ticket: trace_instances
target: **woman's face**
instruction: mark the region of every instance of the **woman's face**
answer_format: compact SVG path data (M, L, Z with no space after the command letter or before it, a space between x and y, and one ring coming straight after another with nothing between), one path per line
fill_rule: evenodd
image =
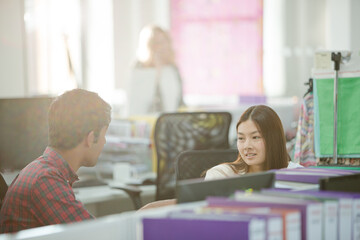
M256 172L263 171L263 165L265 161L265 142L261 134L252 120L247 120L239 125L237 131L237 136L238 138L237 143L237 147L240 154L242 158L249 167L249 172Z
M157 54L161 56L165 56L169 53L170 48L171 50L171 46L168 38L166 34L162 32L156 32L152 41L152 48L155 54Z

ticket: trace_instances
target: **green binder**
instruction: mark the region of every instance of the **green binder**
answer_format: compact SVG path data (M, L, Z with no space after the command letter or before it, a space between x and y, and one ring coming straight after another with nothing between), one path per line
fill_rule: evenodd
M338 148L337 152L339 157L360 157L360 77L355 77L351 78L338 78L338 115L337 138ZM333 155L334 108L333 99L334 79L314 79L314 119L315 121L314 128L315 153L316 157L332 157Z

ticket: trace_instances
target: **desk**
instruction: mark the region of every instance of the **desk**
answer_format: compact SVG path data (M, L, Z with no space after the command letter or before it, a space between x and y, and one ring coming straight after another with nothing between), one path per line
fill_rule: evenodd
M133 211L134 207L132 202L129 196L123 191L119 189L115 189L108 186L96 186L90 187L78 188L74 189L75 197L85 205L86 209L96 217L99 217L127 211ZM148 185L146 186L142 186L138 187L142 190L141 194L141 198L144 205L155 200L156 185ZM112 185L116 186L116 183L112 183Z

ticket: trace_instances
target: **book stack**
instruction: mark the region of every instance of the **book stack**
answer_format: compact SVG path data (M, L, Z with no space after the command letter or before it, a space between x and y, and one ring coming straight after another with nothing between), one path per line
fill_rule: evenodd
M208 192L206 200L197 205L188 204L186 209L173 208L160 216L147 215L141 218L143 239L147 240L156 239L270 239L276 240L287 239L316 240L320 239L331 240L360 240L360 193L350 192L344 192L355 188L344 187L342 191L322 191L323 180L329 180L328 188L348 185L349 181L354 185L360 186L360 176L359 171L343 169L299 168L296 169L286 169L272 170L275 174L275 188L261 190L257 192L236 190L232 196L226 195L211 196L212 189L207 190L205 182L203 191ZM288 184L298 184L298 186Z
M262 194L273 196L282 196L297 199L304 199L321 202L323 206L322 212L323 224L322 228L323 235L323 239L360 239L360 194L358 193L339 192L329 191L311 191L307 190L301 191L293 191L274 189L261 190Z
M305 190L310 189L314 190L319 189L319 182L321 179L339 176L347 176L355 174L360 172L360 171L355 169L333 168L318 168L312 167L314 168L302 168L288 169L288 168L273 170L269 170L276 173L275 177L276 181L275 184L275 188L284 188L300 190Z
M304 240L333 239L360 239L360 194L328 191L317 191L309 190L297 191L281 189L267 189L259 192L250 192L238 191L231 197L209 197L199 205L198 201L192 208L190 203L186 209L173 208L161 216L155 216L147 215L142 218L142 232L144 240L157 239L270 239L300 239Z

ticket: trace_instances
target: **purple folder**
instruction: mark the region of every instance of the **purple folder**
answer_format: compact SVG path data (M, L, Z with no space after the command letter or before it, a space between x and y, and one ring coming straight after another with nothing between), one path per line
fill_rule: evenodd
M360 235L360 194L358 193L343 192L331 191L307 191L298 191L302 194L310 194L314 196L333 198L339 199L349 199L347 198L353 199L351 214L350 219L345 220L340 220L339 239L357 239ZM345 202L345 209L341 212L346 215L343 211L348 212ZM347 225L350 223L351 227ZM350 234L347 232L350 231Z
M297 192L307 194L313 194L316 196L330 197L339 198L343 197L346 198L360 198L360 193L343 192L333 191L315 191L305 190L301 190L299 191L295 191Z
M318 168L285 168L281 169L274 170L277 172L297 172L316 173L321 173L331 175L346 175L350 174L359 173L359 171L357 170L348 169L344 169Z
M293 195L301 197L304 196L308 196L321 199L322 198L344 199L348 198L353 199L360 199L360 194L358 193L343 192L329 191L315 191L307 190L293 191L278 189L265 189L260 192L265 193L279 193L280 195L285 194ZM355 216L351 217L350 215L345 219L339 219L339 222L340 225L338 233L339 235L339 239L350 239L352 234L355 238L355 236L360 236L360 212L357 207L358 205L360 208L360 205L358 202L357 205L353 206L352 213ZM348 212L346 209L351 208L351 206L347 207L345 205L345 211ZM350 226L342 226L347 224L349 222ZM338 209L342 212L344 210ZM340 218L340 211L339 213L339 218ZM345 220L347 222L344 224Z
M170 212L168 215L169 218L187 218L206 219L229 220L232 218L239 220L256 219L262 219L265 223L265 233L266 239L277 239L282 238L283 230L283 220L281 214L273 213L269 212L265 214L264 212L260 213L245 212L245 211L240 212L232 211L227 209L213 208L201 208L196 211L188 209ZM269 223L272 227L270 229Z
M320 179L323 178L336 176L349 175L356 173L359 171L353 170L330 169L321 169L307 168L303 168L289 169L285 168L283 169L273 170L276 174L275 179L279 181L289 181L296 182L311 183L318 184Z
M311 235L310 231L307 228L307 222L308 207L310 204L314 206L320 206L320 212L315 213L319 215L315 218L321 222L321 203L317 203L313 201L309 201L305 200L301 201L293 201L289 200L288 202L264 202L252 201L250 197L247 201L241 201L231 200L227 198L221 197L209 197L206 199L209 206L226 206L257 207L262 207L283 208L287 208L287 209L291 208L299 210L301 213L301 220L302 238L303 240L307 239L307 237ZM319 236L321 239L321 231ZM264 199L267 198L264 194Z
M143 240L167 240L169 239L174 240L207 239L211 240L224 239L249 239L250 235L250 224L255 220L241 218L240 216L238 220L233 219L231 220L202 219L166 218L143 218ZM261 231L265 239L265 225L263 222Z
M284 181L297 182L308 183L312 183L317 184L321 178L325 177L324 176L312 175L290 175L286 174L276 173L276 178L275 176L276 181Z

